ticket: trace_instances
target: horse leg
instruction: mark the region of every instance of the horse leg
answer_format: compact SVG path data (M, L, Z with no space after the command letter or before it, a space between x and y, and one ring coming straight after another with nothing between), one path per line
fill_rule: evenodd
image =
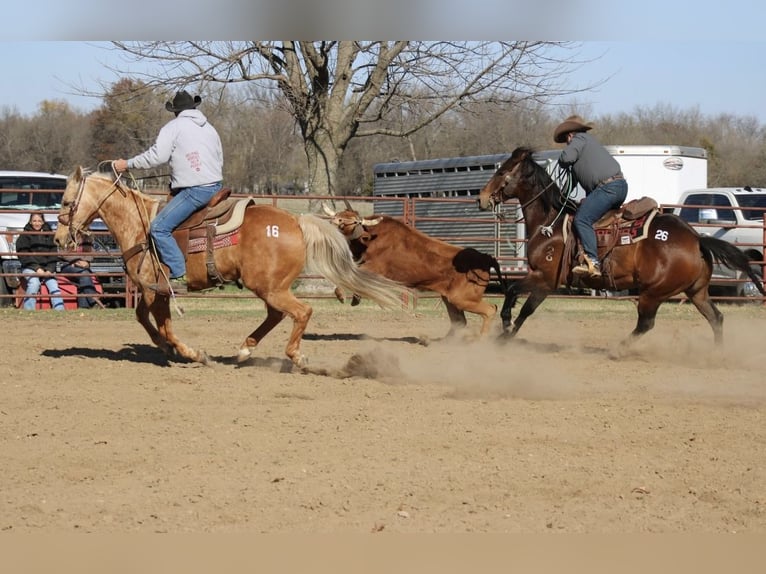
M710 298L707 288L704 288L692 293L688 291L685 294L699 311L703 315L710 325L713 331L715 344L719 345L723 343L723 314L719 311L717 307Z
M450 328L446 336L448 338L454 336L458 329L466 328L467 322L464 312L447 299L446 295L441 297L441 298L447 310L450 321Z
M171 358L175 358L173 352L188 360L210 366L212 362L204 351L198 351L182 342L173 332L169 300L168 296L156 294L147 289L143 291L142 300L154 298L147 302L148 308L156 323L159 338L161 342L158 346ZM146 323L142 323L146 329L146 325L150 324L147 316ZM148 292L152 294L147 296Z
M657 312L662 300L646 292L639 293L637 305L638 317L636 327L632 332L628 341L631 342L643 335L654 327Z
M514 337L523 324L527 317L533 314L536 309L547 297L549 292L546 290L532 290L529 294L525 302L522 307L516 320L510 322L512 329L510 333L511 334L505 333L508 337ZM508 318L510 321L510 312Z
M137 303L135 310L136 319L145 330L155 345L168 357L173 357L174 353L173 350L155 327L150 318L150 312L147 296L142 296ZM153 301L154 295L149 296Z
M285 350L286 354L296 366L301 367L305 364L306 359L300 352L300 342L313 311L311 307L297 299L291 292L287 291L277 294L270 294L264 298L267 310L267 316L254 332L245 339L238 352L237 361L241 362L250 358L252 349L277 325L282 321L285 315L289 315L293 320L294 325Z
M503 334L507 334L508 329L512 324L512 310L518 299L518 293L514 284L509 287L506 292L503 305L500 312Z

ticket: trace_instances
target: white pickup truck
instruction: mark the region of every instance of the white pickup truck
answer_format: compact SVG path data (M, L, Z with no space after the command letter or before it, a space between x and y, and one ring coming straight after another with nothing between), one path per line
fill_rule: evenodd
M764 212L766 212L766 189L746 187L725 187L688 190L682 194L679 200L680 207L675 207L674 212L691 225L701 234L715 236L738 246L753 262L752 269L763 278L764 257L764 245L766 241L766 231L764 227ZM760 294L747 276L716 264L711 282L711 291L716 290L725 295L746 296L759 296Z

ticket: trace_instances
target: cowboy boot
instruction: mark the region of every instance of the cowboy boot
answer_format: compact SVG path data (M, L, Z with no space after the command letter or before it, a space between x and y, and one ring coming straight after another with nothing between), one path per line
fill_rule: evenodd
M583 262L572 268L572 273L579 276L586 275L595 278L600 278L601 276L600 266L598 262L590 259L587 255L582 255Z

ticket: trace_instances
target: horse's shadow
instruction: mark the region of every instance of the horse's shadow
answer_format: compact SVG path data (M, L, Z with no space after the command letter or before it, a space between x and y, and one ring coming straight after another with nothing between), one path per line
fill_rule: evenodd
M343 333L322 334L304 333L302 340L323 341L364 341L366 340L380 342L400 342L421 345L426 345L430 342L436 341L436 339L425 340L424 338L411 336L395 337L375 337L365 334Z
M41 353L43 356L55 358L72 357L82 357L94 359L103 359L116 362L125 361L135 363L140 363L151 364L159 366L167 366L172 360L162 353L160 349L152 345L144 344L130 344L116 351L108 349L77 347L71 347L64 349L46 349Z
M179 356L168 357L158 348L152 345L144 344L130 344L117 351L100 348L71 347L64 349L48 349L41 352L43 356L52 358L75 357L80 357L118 362L140 363L161 366L179 365L184 366L202 366L202 365ZM208 355L213 365L228 365L240 368L245 367L262 369L281 373L302 372L289 359L281 357L250 357L247 361L239 362L236 356L230 355L224 356Z

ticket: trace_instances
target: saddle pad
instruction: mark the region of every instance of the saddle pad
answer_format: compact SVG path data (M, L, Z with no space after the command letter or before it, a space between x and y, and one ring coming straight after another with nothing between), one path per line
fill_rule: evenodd
M615 228L612 226L595 229L598 246L603 246L614 243L616 246L633 244L646 238L648 233L648 228L658 211L653 210L646 214L634 220L628 220L620 219L616 229L616 241L614 241Z
M213 248L216 249L232 246L238 244L238 229L224 234L216 235L213 242ZM187 251L190 254L205 251L207 248L207 239L205 236L189 240Z

